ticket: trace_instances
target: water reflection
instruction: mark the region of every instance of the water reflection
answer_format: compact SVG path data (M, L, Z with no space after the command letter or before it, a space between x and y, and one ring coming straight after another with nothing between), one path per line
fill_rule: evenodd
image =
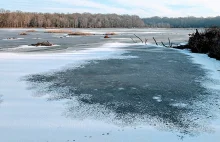
M132 59L125 59L121 60L117 59L96 61L86 65L80 68L74 69L69 68L64 70L46 74L36 74L25 77L25 80L31 84L30 88L36 90L41 94L50 94L49 100L60 100L67 99L67 107L66 116L78 119L92 118L99 119L123 126L133 125L148 124L160 129L178 132L184 135L196 135L202 132L207 132L211 130L208 126L209 122L214 116L210 110L212 106L207 98L213 95L199 83L205 79L205 72L197 65L191 63L189 57L185 55L179 54L171 50L169 51L153 52L133 51L128 55L137 56L140 58Z

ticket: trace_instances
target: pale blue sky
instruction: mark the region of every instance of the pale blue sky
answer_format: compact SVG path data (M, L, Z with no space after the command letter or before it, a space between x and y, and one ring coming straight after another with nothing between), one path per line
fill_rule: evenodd
M194 16L201 17L201 16L205 17L210 16L216 16L220 15L219 5L220 3L216 0L0 0L0 7L9 10L19 10L33 12L59 12L68 13L77 12L81 13L85 12L98 13L108 13L127 14L131 15L132 14L139 15L140 17L163 16L171 17Z

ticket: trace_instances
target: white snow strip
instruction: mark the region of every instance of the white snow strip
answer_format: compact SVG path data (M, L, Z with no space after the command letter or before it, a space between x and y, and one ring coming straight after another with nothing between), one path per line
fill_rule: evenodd
M200 64L203 69L207 70L207 77L211 79L212 81L203 82L203 85L209 89L213 89L218 90L220 91L220 61L217 60L212 58L208 57L209 56L205 54L191 53L190 51L186 50L179 50L179 51L192 57L192 59L193 63L198 64Z
M169 105L179 108L184 108L188 106L188 104L182 103L173 103Z

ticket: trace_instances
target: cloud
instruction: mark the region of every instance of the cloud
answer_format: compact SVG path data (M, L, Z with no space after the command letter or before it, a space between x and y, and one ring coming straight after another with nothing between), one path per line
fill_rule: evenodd
M184 16L205 16L203 17L210 16L217 16L218 14L219 9L218 5L220 2L219 2L216 0L169 0L154 0L152 3L152 0L135 0L135 2L132 0L112 0L119 4L127 5L127 6L132 7L136 9L143 9L150 13L146 16L156 16L154 15L161 16L175 17ZM144 15L140 13L139 13L143 18ZM153 9L153 13L152 11Z
M172 17L193 16L201 16L205 17L210 16L218 16L218 3L220 3L216 0L168 0L154 0L152 3L152 0L108 0L104 1L88 0L83 0L79 1L75 0L52 0L58 2L59 1L60 3L64 3L72 5L74 7L83 7L82 9L87 10L84 12L89 12L96 13L94 12L103 13L108 13L129 14L133 14L141 16L139 17L163 16Z
M159 5L156 3L149 2L141 0L137 0L134 4L134 1L128 0L109 0L111 3L111 5L105 3L107 2L95 2L95 0L91 1L87 0L76 1L78 0L51 0L57 2L64 4L64 3L70 6L71 4L72 8L55 8L60 11L61 9L65 11L72 12L77 12L76 10L77 8L78 12L84 10L84 12L99 13L112 13L123 14L138 15L142 17L146 17L158 15L157 16L166 16L172 15L177 16L179 15L175 12L174 14L172 10L168 8L163 6L164 5ZM164 14L165 12L166 14L166 15Z
M13 7L25 11L29 10L39 12L59 12L68 13L77 12L81 13L85 12L98 13L112 13L121 14L138 15L141 17L147 17L158 16L165 17L163 16L170 17L196 16L202 17L201 16L205 17L212 16L219 16L219 6L220 2L216 0L158 0L128 0L107 0L103 1L99 0L34 0L30 2L27 0L20 0L24 2L20 5L12 3L16 0L10 0L12 1L0 2L1 5L10 5L9 9ZM40 5L41 1L43 4ZM25 4L27 6L25 9Z

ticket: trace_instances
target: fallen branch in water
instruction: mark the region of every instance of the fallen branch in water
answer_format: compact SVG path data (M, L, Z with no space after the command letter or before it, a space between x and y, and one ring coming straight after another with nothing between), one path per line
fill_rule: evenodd
M168 44L168 46L166 45L161 41L161 42L163 46L169 48L167 47L171 47L172 49L173 44L168 37L169 46ZM178 46L178 45L177 44L177 46Z
M172 46L170 39L168 38L169 43L169 47L173 47Z
M140 40L143 44L143 40L135 34L134 34L139 40L140 38Z
M138 43L131 37L130 37L134 43Z
M161 42L164 47L167 47L162 41Z
M173 47L173 43L171 41L171 47L170 45L171 49Z
M145 38L145 46L146 44L148 40L148 39Z
M154 40L156 45L158 45L158 44L155 38L153 37Z

